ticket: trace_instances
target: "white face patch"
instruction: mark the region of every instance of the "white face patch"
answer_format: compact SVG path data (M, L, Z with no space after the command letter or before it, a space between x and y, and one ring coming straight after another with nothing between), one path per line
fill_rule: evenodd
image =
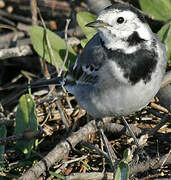
M152 34L150 27L146 24L140 24L140 25L136 30L138 33L140 37L141 38L146 40L150 40L152 37L151 32Z
M101 38L104 40L106 48L114 50L119 49L123 51L124 53L129 54L133 53L141 48L141 46L139 45L133 46L129 46L129 43L125 40L123 40L118 38L114 38L108 34L105 35L104 33L100 33Z
M138 17L137 16L135 13L134 13L130 11L121 11L117 9L113 10L112 12L112 10L107 12L102 11L100 15L99 15L97 19L100 20L104 21L104 22L108 23L113 26L114 25L115 25L117 18L122 17L128 20L132 20Z
M123 38L128 36L132 34L132 33L137 27L136 22L135 24L136 19L138 22L138 18L137 15L130 11L122 11L117 10L113 11L110 11L106 13L106 12L101 14L97 19L109 24L111 27L110 26L106 27L105 28L109 31L115 36L120 36L120 38ZM124 22L120 24L117 21L121 16L124 20ZM99 29L103 31L104 28Z
M150 40L152 36L151 31L148 25L142 22L134 12L128 10L126 11L120 11L116 9L117 10L112 11L112 10L107 12L103 11L98 18L98 20L100 20L111 25L111 26L112 27L108 26L101 28L99 28L101 38L103 39L107 48L110 49L114 50L119 49L123 50L124 53L128 54L133 53L141 48L141 44L137 44L129 46L129 44L127 41L128 37L129 37L135 32L137 32L140 38L146 40ZM120 24L116 20L120 17L124 18L124 22Z

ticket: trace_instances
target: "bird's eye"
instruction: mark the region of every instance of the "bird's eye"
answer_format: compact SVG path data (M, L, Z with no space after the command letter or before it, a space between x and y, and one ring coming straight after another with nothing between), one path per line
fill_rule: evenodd
M119 17L117 20L118 25L119 24L122 24L124 22L124 18L123 17Z

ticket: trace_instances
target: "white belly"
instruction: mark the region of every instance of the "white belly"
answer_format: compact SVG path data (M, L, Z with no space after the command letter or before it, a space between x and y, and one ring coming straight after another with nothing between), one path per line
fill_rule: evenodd
M160 87L160 86L163 76L161 75L163 70L156 70L156 72L152 75L151 79L152 80L145 84L143 80L142 80L134 85L126 84L122 83L120 84L116 84L115 80L113 79L114 82L110 81L115 85L108 87L107 88L108 83L102 82L104 83L99 83L99 87L93 88L87 93L82 90L82 96L76 96L76 98L81 107L83 108L90 114L96 118L104 117L109 116L114 116L127 115L140 110L147 105L150 101L157 93Z

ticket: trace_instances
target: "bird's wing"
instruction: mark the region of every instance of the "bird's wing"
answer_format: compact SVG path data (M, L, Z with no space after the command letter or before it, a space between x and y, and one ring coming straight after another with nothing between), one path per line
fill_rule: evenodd
M97 82L98 77L98 73L100 66L94 65L93 63L89 64L85 64L77 63L79 64L72 66L74 67L71 67L67 74L66 78L67 78L68 83L72 83L76 84L74 83L81 84L93 84ZM79 62L79 59L78 60Z
M71 67L66 77L68 82L72 83L85 84L93 84L97 82L98 78L98 74L101 67L104 61L105 57L104 51L100 41L99 34L96 34L89 42L84 49L81 55L77 57L77 59L73 67Z

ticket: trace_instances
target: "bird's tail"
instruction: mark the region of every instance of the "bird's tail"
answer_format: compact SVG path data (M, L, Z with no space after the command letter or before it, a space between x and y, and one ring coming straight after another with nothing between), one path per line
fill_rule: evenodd
M56 78L46 79L40 79L36 81L31 81L30 83L26 83L22 85L17 85L17 84L10 86L4 86L0 87L0 91L7 90L12 90L16 88L19 88L20 90L24 90L24 91L28 89L29 88L33 89L36 88L45 87L49 85L61 86L64 85L64 78L62 77L54 77Z
M62 86L63 84L63 77L56 77L54 78L41 80L30 82L27 87L34 88L42 87L50 85Z

